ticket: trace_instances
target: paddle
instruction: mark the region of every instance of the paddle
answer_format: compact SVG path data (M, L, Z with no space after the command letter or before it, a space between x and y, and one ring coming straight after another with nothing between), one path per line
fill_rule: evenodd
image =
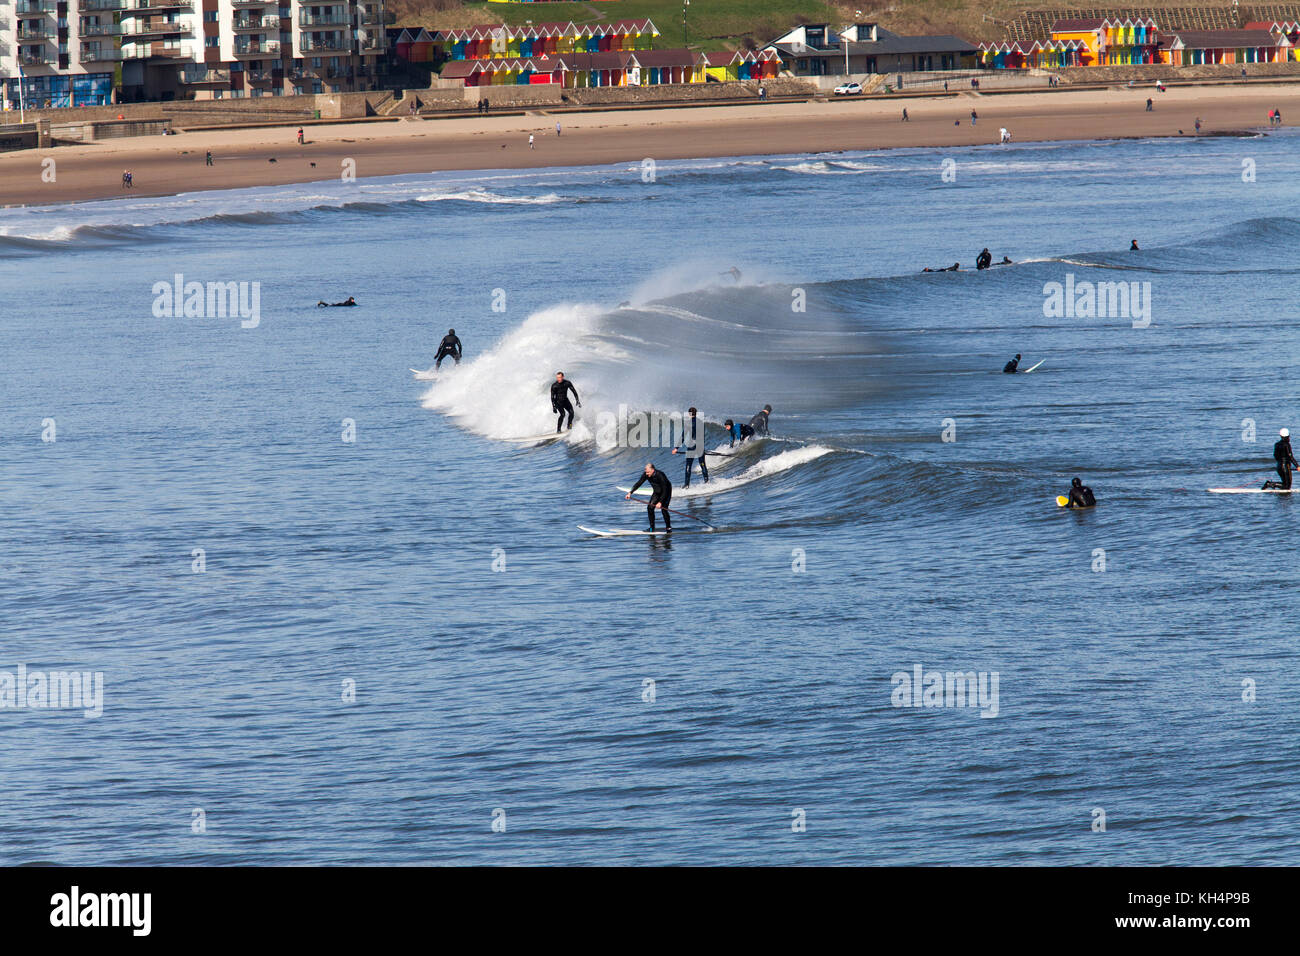
M665 508L659 504L659 508L673 515L694 520L706 526L711 531L716 531L717 529L707 522L687 513L680 512L674 509ZM631 501L632 499L624 499Z

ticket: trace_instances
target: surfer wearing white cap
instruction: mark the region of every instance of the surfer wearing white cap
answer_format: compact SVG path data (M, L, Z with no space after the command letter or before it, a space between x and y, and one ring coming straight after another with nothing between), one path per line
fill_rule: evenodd
M1292 488L1292 469L1300 466L1296 460L1290 442L1289 431L1286 427L1279 430L1279 440L1275 443L1273 452L1277 471L1281 480L1277 481L1267 480L1263 486L1265 490L1277 489L1288 490Z

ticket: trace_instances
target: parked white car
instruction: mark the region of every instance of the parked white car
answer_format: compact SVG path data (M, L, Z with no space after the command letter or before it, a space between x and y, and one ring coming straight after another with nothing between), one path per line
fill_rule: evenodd
M850 82L836 87L833 92L834 95L854 95L862 93L862 87L860 83L856 82Z

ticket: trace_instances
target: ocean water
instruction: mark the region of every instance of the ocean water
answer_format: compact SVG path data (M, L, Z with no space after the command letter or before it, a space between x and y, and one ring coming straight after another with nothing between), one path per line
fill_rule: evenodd
M0 705L0 861L78 864L1296 864L1296 508L1288 495L1207 495L1209 486L1262 484L1278 427L1300 425L1290 379L1296 355L1297 138L1277 135L812 155L594 168L445 174L0 210L0 449L0 670L102 672L102 712ZM694 405L709 425L712 482L681 489L682 463L664 448L626 447L610 423ZM592 537L577 527L641 529L646 513L615 489L655 460L676 484L674 537ZM1050 284L1136 283L1138 314L1050 315ZM974 706L906 706L901 683L920 672L978 673L988 693ZM245 283L247 315L167 315L176 280ZM573 433L550 445L507 440L554 430L545 389L562 368L584 401ZM727 450L719 423L748 416L771 403L773 438ZM419 377L449 326L465 343L465 362ZM1077 474L1097 492L1097 509L1070 513L1053 502ZM924 275L921 266L970 265L983 246L1014 266ZM999 373L1017 351L1033 375ZM352 294L359 309L317 309Z

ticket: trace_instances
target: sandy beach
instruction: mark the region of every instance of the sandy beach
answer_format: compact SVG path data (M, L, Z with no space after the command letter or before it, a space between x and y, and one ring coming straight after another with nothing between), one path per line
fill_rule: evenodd
M122 196L122 171L134 173L133 195L164 195L192 191L338 179L350 159L357 178L435 171L572 166L658 160L908 147L938 147L996 143L1002 126L1019 142L1194 135L1194 121L1200 116L1203 135L1268 127L1268 110L1277 108L1288 121L1300 114L1300 84L1259 82L1242 85L1174 86L1162 94L1151 87L981 95L966 93L945 96L591 112L530 112L526 115L307 125L305 146L295 144L295 126L186 132L0 155L0 205L54 203ZM55 159L54 175L44 174L46 157ZM204 165L207 150L214 152L214 166ZM1148 96L1155 100L1152 113L1144 109ZM911 121L900 121L905 106Z

